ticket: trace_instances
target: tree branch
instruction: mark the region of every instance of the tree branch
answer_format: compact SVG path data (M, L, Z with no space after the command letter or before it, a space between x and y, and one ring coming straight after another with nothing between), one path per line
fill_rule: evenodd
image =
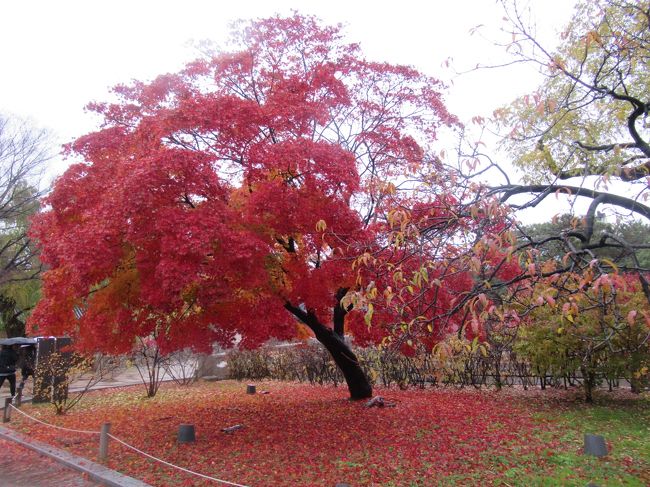
M650 220L650 207L632 199L610 193L601 192L581 187L557 185L508 185L498 187L490 188L489 194L494 195L501 193L500 202L504 203L513 196L520 194L532 193L533 194L542 194L543 198L536 199L534 204L526 205L526 207L531 206L535 206L550 194L558 192L566 192L570 195L585 197L593 199L599 198L599 204L609 204L623 208L633 212Z

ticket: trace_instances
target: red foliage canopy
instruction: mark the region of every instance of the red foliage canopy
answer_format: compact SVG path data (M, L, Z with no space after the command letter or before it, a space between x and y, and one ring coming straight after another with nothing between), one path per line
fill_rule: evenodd
M133 344L133 337L154 333L164 348L206 347L215 339L227 344L238 333L246 345L255 346L271 337L290 338L296 333L295 321L283 307L287 303L314 311L324 324L329 322L337 290L355 284L350 262L376 240L371 221L383 208L389 180L436 161L426 155L440 125L457 123L442 104L438 82L407 67L370 62L362 58L357 45L344 43L338 27L323 27L313 18L296 15L290 18L272 18L241 25L236 38L238 50L195 61L178 73L161 76L149 83L138 82L115 87L116 103L93 103L89 107L105 118L101 130L79 138L67 150L79 160L60 177L47 201L49 208L35 219L32 232L42 246L42 259L49 269L44 276L44 296L30 320L39 333L73 334L81 348L123 352ZM84 311L79 319L74 309Z

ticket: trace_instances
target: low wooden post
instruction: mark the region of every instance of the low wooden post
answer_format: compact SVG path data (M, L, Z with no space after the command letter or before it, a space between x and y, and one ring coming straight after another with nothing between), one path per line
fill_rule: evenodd
M108 446L111 423L104 423L101 428L99 444L99 461L106 461L108 457Z
M20 384L17 388L16 392L15 401L15 405L16 407L20 407L22 402L22 396L23 392L24 384Z
M5 402L3 414L3 423L6 423L10 422L11 413L12 397L7 397L9 398L5 398Z

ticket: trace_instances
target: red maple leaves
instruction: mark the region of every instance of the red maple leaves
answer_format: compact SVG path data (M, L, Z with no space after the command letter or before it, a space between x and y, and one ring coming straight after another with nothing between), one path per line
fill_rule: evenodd
M187 388L164 385L155 399L136 399L141 390L99 391L86 399L85 405L70 415L55 417L51 409L31 408L27 413L68 428L98 430L103 422L111 422L111 433L130 444L167 461L209 475L247 485L331 485L344 481L360 485L383 485L392 482L402 485L450 477L461 483L488 483L500 479L511 466L507 463L493 463L496 458L506 458L523 468L534 466L539 470L548 461L545 452L559 449L560 432L555 424L539 417L543 407L530 408L531 399L482 391L443 390L381 391L396 407L372 408L343 399L339 389L295 384L267 383L260 387L270 391L268 395L246 395L242 383L223 382L218 384L200 384ZM109 467L156 485L208 485L212 483L160 465L111 441L109 449ZM97 436L73 435L46 428L16 414L11 425L57 447L67 446L76 453L91 458L96 458ZM195 424L197 443L179 445L175 438L180 423ZM232 434L224 434L220 429L237 424L246 426ZM539 429L546 432L543 439L536 433Z
M205 348L212 338L229 343L237 333L251 347L271 337L288 338L296 333L295 323L283 307L286 302L314 311L322 323L329 324L337 290L354 284L355 275L349 263L377 239L371 221L384 210L390 179L426 165L426 148L416 141L433 140L439 125L457 123L443 106L436 81L408 68L364 61L356 45L344 43L338 28L320 26L315 19L296 15L290 18L273 18L249 23L239 38L240 50L196 61L179 73L162 76L149 83L136 82L115 87L118 103L95 103L89 107L104 117L103 129L80 138L68 148L71 155L81 160L60 177L47 201L50 208L35 219L32 233L41 244L43 260L50 269L44 274L44 297L30 320L39 333L72 334L80 347L114 352L128 350L134 336L154 334L169 348L191 345ZM72 310L83 312L79 319Z

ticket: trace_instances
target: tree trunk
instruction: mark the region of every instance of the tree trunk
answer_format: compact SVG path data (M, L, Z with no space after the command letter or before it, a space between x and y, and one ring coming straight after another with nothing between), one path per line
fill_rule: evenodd
M2 295L0 295L0 318L5 329L6 334L8 338L25 336L25 323L18 317L22 314L22 310L17 310L16 303L12 298Z
M593 403L593 391L596 384L596 376L594 371L590 368L582 366L581 371L583 378L583 384L585 395L585 402L589 403L589 404Z
M316 338L328 351L345 378L349 391L351 400L359 400L372 397L372 387L357 358L344 339L342 321L348 310L340 308L340 301L347 291L342 289L337 294L337 307L334 311L334 329L329 328L320 323L313 310L304 310L288 302L284 303L285 308L314 332Z
M642 392L642 382L640 379L636 379L633 375L629 381L630 385L630 389L632 393L639 394ZM611 391L611 386L610 389Z

